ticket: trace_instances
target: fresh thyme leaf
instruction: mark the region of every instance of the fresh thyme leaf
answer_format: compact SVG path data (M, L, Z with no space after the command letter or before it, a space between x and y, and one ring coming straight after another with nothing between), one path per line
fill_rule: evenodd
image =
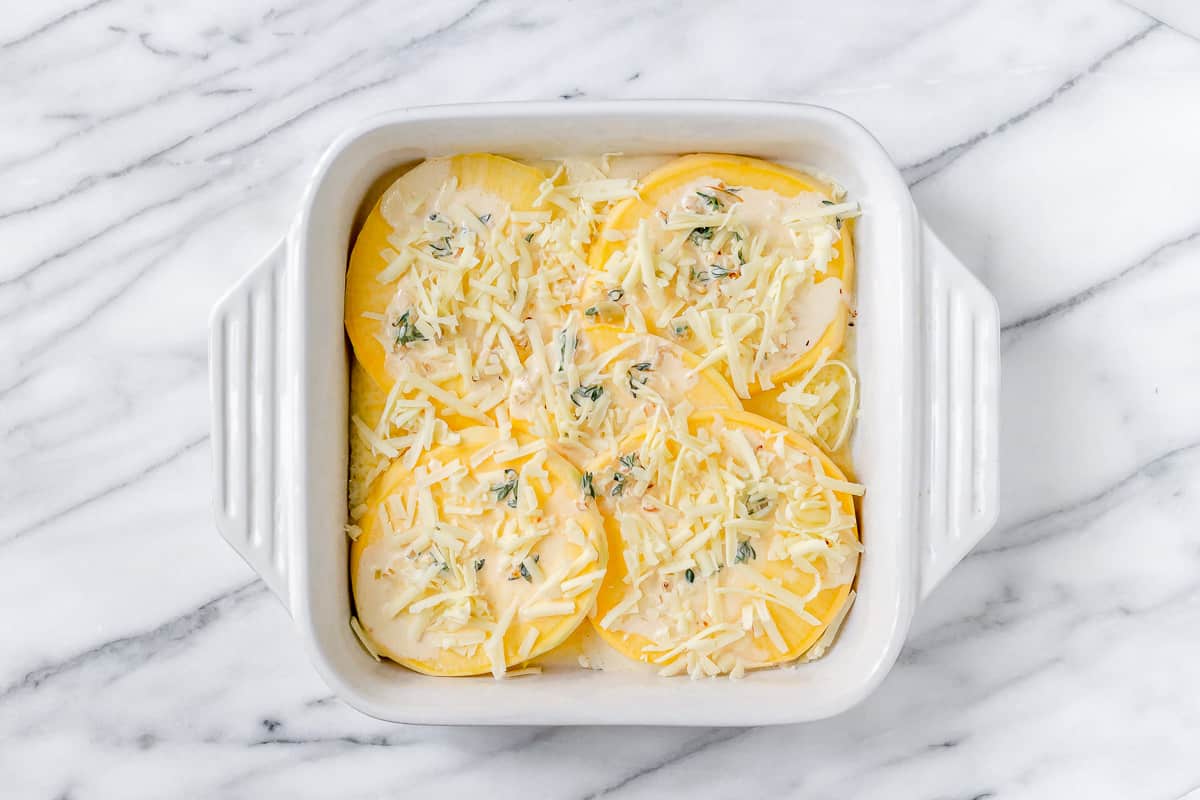
M695 579L695 573L693 569L689 568L685 572L685 578L689 584L694 583Z
M578 342L577 338L573 337L568 338L566 328L558 334L559 342L559 352L560 358L557 372L563 372L568 358L568 351L569 349L571 358L573 358Z
M480 571L483 567L485 563L486 559L485 558L481 558L474 561L474 569L476 572Z
M625 488L625 476L618 472L613 473L613 485L610 491L611 496L615 497L623 495Z
M578 407L582 405L582 400L586 399L593 402L597 401L603 393L603 386L599 384L593 385L582 385L578 387L571 393L570 398L573 404Z
M686 337L691 331L690 326L686 321L676 321L672 322L672 332L674 336L681 338Z
M735 555L734 563L739 564L751 560L756 559L756 552L750 544L748 540L742 540L738 546Z
M638 397L638 391L648 383L649 376L643 374L652 370L652 365L648 362L640 362L632 365L627 372L627 378L629 389L634 398Z
M831 206L836 204L832 201L828 200L823 200L822 199L821 204L825 206Z
M742 241L743 237L739 231L731 231L731 237L736 241Z
M608 299L613 302L617 302L621 300L626 292L621 288L609 289L607 293Z
M505 482L490 487L489 491L496 495L495 499L497 503L505 501L510 508L516 508L518 501L518 473L514 470L509 468L504 471Z
M589 306L584 312L586 316L590 317L594 317L598 315L599 311L598 307L594 306Z
M523 559L519 566L517 574L510 576L509 580L515 580L519 577L522 578L528 582L532 583L532 576L524 562ZM540 563L540 554L536 554L532 558L534 563Z
M489 223L492 217L490 213L485 214L478 217L479 221L485 225Z
M692 230L689 236L690 240L694 245L699 246L702 241L710 240L713 238L714 232L712 227L699 227Z
M531 232L524 237L526 242L529 243L531 242L534 236L534 232Z
M696 194L703 199L704 202L710 211L720 211L723 206L719 198L712 194L708 194L703 192L697 191Z
M443 258L452 254L453 250L451 242L451 236L447 235L429 243L430 250L436 257Z
M440 551L434 545L428 552L432 563L438 565L441 571L449 571L450 568L447 560L442 555Z
M403 345L406 346L418 341L427 341L427 337L416 327L416 321L412 314L411 310L404 312L393 324L396 329L395 345L399 346Z
M618 460L621 465L627 470L631 470L636 467L640 466L640 461L638 453L636 451L628 454L621 455Z
M731 270L719 265L713 265L710 269L710 273L712 277L717 279L727 277L732 274L735 274Z
M593 473L589 472L585 472L582 476L581 481L581 488L584 498L595 499L596 495L594 485Z

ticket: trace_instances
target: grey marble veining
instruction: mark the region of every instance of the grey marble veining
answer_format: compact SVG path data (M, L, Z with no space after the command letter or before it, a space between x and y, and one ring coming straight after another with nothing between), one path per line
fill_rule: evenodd
M0 21L0 797L563 797L1144 798L1200 797L1200 245L1200 18L1187 0L1026 2L685 3L385 2L378 0L194 3L82 1L8 4ZM925 218L998 297L1004 329L1001 524L922 606L900 663L875 695L843 717L807 726L763 729L429 729L380 724L339 704L309 666L284 611L215 533L211 519L205 324L212 302L285 231L316 156L346 124L390 106L478 99L737 96L822 103L850 113L872 129L903 169Z

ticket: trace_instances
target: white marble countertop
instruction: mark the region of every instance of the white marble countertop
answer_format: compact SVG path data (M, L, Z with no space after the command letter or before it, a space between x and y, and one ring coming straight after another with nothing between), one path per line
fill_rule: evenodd
M0 796L20 798L287 797L526 797L1151 798L1200 797L1200 126L1200 15L1189 0L1124 5L1100 0L641 4L289 0L176 4L154 0L60 0L5 5L0 37ZM472 100L682 96L742 97L820 102L858 117L903 167L924 218L997 295L1005 330L1000 525L921 607L902 659L880 689L857 709L821 724L767 729L429 729L377 723L334 700L305 658L283 609L216 534L210 513L206 324L212 302L284 232L316 156L347 123L388 106Z

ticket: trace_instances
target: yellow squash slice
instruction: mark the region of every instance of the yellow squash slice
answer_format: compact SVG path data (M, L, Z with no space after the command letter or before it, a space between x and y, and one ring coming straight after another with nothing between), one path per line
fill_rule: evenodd
M861 493L816 446L792 431L745 411L693 413L683 431L673 426L649 427L625 439L620 456L593 464L593 485L604 516L611 559L592 620L598 633L624 656L656 666L662 674L688 673L694 677L732 673L792 660L813 646L847 601L860 553L853 495Z
M353 360L350 372L350 427L349 506L352 519L360 517L372 483L398 458L407 468L412 469L421 453L438 446L459 444L460 436L437 414L441 409L431 398L402 399L397 391L386 393L378 387L358 362Z
M853 278L851 219L858 206L842 202L839 189L813 177L768 162L740 156L699 154L681 157L646 175L639 188L640 196L616 205L588 254L592 277L584 291L584 305L602 320L624 318L626 327L662 332L720 368L742 398L804 373L824 348L837 353L843 341Z
M461 432L461 444L426 452L412 471L397 462L377 481L351 551L351 577L358 622L371 645L381 654L413 670L432 675L458 676L488 673L501 677L510 667L525 663L561 643L591 609L607 562L607 546L596 505L584 494L580 473L547 448L546 442L527 438L505 439L493 428L470 428Z
M372 446L358 426L362 425L374 433L382 416L387 397L355 359L351 364L350 377L349 481L348 502L351 515L365 503L371 486L376 478L386 470L390 460L387 454Z
M858 389L857 380L843 353L831 358L827 352L822 352L816 362L795 380L789 380L771 390L754 394L743 403L746 409L801 433L818 445L845 471L849 472L849 445L858 407Z
M346 283L345 326L357 358L380 388L389 392L398 377L414 385L405 387L406 396L417 390L437 399L456 426L487 422L482 406L495 401L504 366L498 350L485 360L471 358L487 340L498 347L497 339L519 339L522 309L516 307L521 279L536 272L528 244L518 233L522 224L511 215L532 209L546 176L538 169L495 155L473 154L423 161L391 185L370 213L352 249ZM504 333L488 330L492 321L508 312ZM464 383L464 368L473 380Z

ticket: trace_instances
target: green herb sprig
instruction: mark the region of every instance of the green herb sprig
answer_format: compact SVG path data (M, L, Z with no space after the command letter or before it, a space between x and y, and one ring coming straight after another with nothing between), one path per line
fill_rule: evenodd
M514 581L518 579L523 579L532 584L532 576L525 564L523 560L519 565L518 570L509 576L508 581ZM533 559L534 563L540 562L540 555L534 554Z
M757 555L755 550L748 540L740 541L735 554L734 564L739 564L747 561L756 559Z
M569 358L573 360L578 343L577 337L568 336L568 330L564 329L558 333L559 343L559 362L557 371L562 373Z
M581 385L571 392L570 398L573 404L578 407L582 405L582 400L588 400L595 403L602 395L604 390L602 385L598 384L592 385Z
M627 380L629 389L634 398L638 398L638 393L641 388L647 385L649 377L646 373L654 371L650 362L639 362L632 365L627 371Z
M713 211L718 211L722 210L723 206L722 202L716 195L698 191L696 193L703 201L708 210Z
M509 468L504 471L505 482L490 487L489 491L495 494L495 499L497 503L504 502L511 508L516 508L518 503L518 488L519 482L518 473L513 469Z
M419 341L427 341L427 337L416 325L415 315L410 310L405 312L392 324L396 329L395 346L406 346Z

